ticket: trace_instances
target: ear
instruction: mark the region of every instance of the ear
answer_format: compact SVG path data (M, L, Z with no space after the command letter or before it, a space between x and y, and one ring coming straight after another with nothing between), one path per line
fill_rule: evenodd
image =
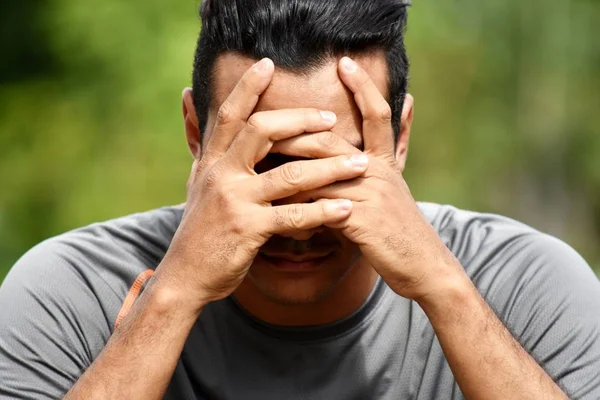
M409 143L410 133L413 119L414 99L411 94L406 94L403 106L400 124L400 134L396 143L396 160L402 171L404 171L406 162Z
M193 93L191 88L184 88L182 95L182 107L186 137L189 149L194 158L199 159L201 155L201 146L199 125L193 101Z

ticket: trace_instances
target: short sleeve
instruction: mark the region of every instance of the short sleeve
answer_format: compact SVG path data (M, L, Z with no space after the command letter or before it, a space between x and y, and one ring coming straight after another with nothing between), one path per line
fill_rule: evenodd
M83 274L76 255L69 246L56 240L52 239L35 247L22 257L11 270L0 288L0 399L53 399L62 398L101 351L110 336L110 323L98 299L95 285L90 282L90 277Z
M504 249L508 261L503 269L501 283L489 295L489 300L513 334L555 381L566 391L570 398L595 400L600 399L600 282L584 259L572 248L558 239L539 233L530 233L513 242L511 249Z

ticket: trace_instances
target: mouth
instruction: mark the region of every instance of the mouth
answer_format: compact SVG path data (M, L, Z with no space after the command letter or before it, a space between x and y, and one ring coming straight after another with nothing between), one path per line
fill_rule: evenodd
M259 253L259 257L270 267L278 271L291 272L310 272L318 269L333 255L334 251L330 251L329 253L323 254L287 254L273 253L269 254L262 252Z

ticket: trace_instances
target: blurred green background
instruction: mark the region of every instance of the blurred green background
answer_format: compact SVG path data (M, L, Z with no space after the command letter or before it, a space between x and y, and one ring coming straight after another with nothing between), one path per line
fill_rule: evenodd
M49 236L92 222L183 201L185 184L191 164L183 133L180 99L182 87L190 85L193 50L199 26L196 0L165 1L145 0L86 2L71 0L33 0L3 4L0 20L0 282L13 263L30 247ZM416 99L416 118L406 178L417 199L452 204L458 207L504 214L523 221L570 242L594 267L600 267L600 23L600 4L597 0L507 1L448 0L416 1L410 12L407 45L412 61L411 90Z

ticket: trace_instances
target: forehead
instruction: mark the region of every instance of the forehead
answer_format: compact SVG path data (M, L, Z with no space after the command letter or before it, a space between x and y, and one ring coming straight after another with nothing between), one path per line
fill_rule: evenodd
M259 99L255 112L292 108L314 108L336 112L339 121L331 131L340 135L358 147L362 146L362 119L352 94L339 78L337 66L338 60L333 58L322 66L313 70L308 73L300 74L289 72L276 67L272 82ZM212 89L213 106L209 113L208 127L212 126L218 105L223 103L247 69L257 61L231 52L220 55L215 64ZM383 53L373 53L353 57L368 73L384 96L387 96L387 65Z

